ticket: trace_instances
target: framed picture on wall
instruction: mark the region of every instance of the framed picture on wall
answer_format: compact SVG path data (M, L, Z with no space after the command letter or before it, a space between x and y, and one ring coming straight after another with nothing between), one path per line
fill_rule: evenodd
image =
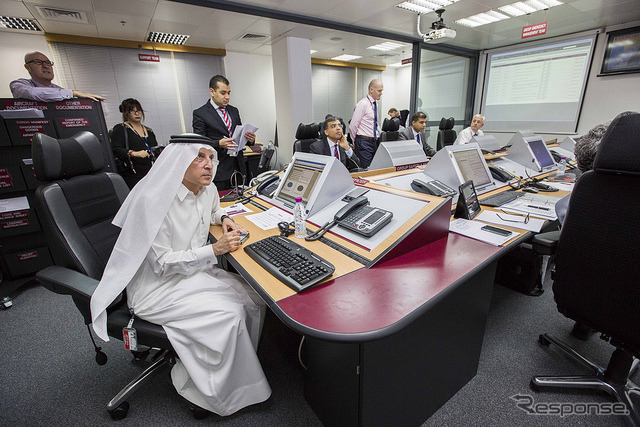
M597 76L602 76L633 73L640 73L640 27L627 28L627 29L609 32L605 53L602 64L601 72Z

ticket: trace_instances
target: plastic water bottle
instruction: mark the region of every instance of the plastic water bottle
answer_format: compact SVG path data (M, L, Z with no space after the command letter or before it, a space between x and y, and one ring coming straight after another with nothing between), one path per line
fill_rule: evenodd
M557 170L559 174L564 174L566 171L567 165L566 158L564 157L562 157L560 162L558 163Z
M306 217L305 208L302 202L302 197L296 197L296 203L294 207L294 213L295 235L296 238L304 238L307 236L306 229Z

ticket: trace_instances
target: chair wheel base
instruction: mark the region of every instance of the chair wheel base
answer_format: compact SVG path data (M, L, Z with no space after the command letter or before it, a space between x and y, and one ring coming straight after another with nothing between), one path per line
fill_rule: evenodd
M552 343L542 334L538 336L538 341L541 345L548 346Z
M110 415L113 420L121 420L127 417L127 413L128 415L129 405L127 401L121 403L118 407L112 410L108 411Z

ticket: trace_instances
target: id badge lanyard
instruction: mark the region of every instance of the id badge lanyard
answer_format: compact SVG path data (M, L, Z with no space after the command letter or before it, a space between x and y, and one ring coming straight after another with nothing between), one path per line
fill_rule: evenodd
M135 318L133 309L130 309L131 317L127 327L123 328L123 338L125 349L133 351L137 351L138 346L137 345L137 333L135 328L133 328L133 325Z

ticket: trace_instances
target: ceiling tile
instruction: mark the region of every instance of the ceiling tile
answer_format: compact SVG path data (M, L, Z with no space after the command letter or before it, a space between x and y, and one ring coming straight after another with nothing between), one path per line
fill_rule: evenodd
M116 39L144 41L147 35L147 30L151 21L150 17L137 16L117 14L102 12L95 12L96 25L99 37L106 38L112 38ZM125 25L120 22L125 20Z
M125 15L138 16L142 16L150 18L152 17L158 0L93 0L93 10L96 12L102 12Z
M73 35L91 37L98 37L97 29L95 25L64 23L55 21L38 19L38 21L42 26L46 33L68 34Z
M32 18L33 16L32 14L23 3L14 1L2 1L0 4L0 15L4 16L15 17Z

